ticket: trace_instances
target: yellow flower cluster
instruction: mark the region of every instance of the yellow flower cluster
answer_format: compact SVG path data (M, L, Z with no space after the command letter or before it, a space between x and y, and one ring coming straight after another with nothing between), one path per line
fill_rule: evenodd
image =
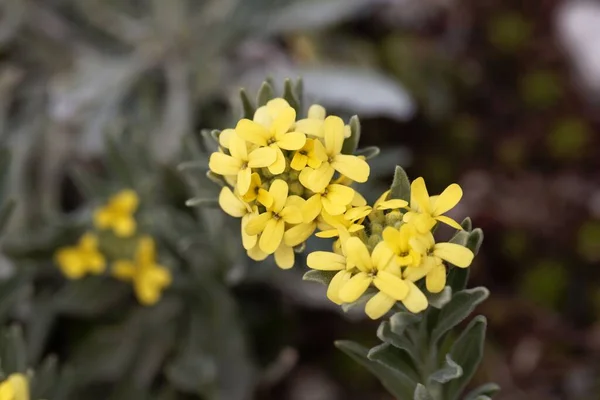
M83 235L76 246L70 246L58 249L55 255L55 261L66 277L70 279L79 279L88 274L99 275L105 273L108 259L113 258L111 273L115 278L132 283L136 296L142 305L154 305L160 298L163 290L171 284L172 279L170 271L155 261L156 253L154 240L148 236L136 237L137 224L135 214L139 205L139 198L133 190L123 190L109 199L106 205L98 208L94 214L94 225L100 232L88 232ZM102 240L107 235L113 235L131 257L124 258L120 255L116 257L106 255L116 253L109 251L110 244L114 245L114 240L102 247ZM105 248L104 254L100 249Z
M369 166L363 158L354 155L342 154L343 141L350 135L351 129L338 116L327 116L324 108L316 104L310 107L307 118L296 120L296 111L282 98L276 98L256 110L252 119L241 119L234 129L223 130L219 136L219 150L210 156L209 167L212 172L223 177L227 185L220 191L219 202L222 209L231 216L241 219L241 231L244 247L251 258L260 262L273 253L278 267L286 269L294 266L294 248L299 249L321 223L327 225L326 220L341 216L354 206L366 206L365 200L349 186L353 181L366 182L370 171Z
M444 261L461 268L469 267L475 255L466 247L453 243L436 243L431 231L439 221L460 230L461 226L455 221L443 214L454 207L462 198L462 190L458 184L449 185L439 196L429 196L423 177L412 181L410 205L402 199L389 199L389 190L379 198L372 209L368 207L358 207L347 212L352 218L338 218L330 222L333 229L324 232L328 237L341 236L332 252L317 251L309 254L307 261L309 268L325 271L338 271L330 282L327 293L329 299L338 304L355 302L371 288L375 293L368 301L365 308L367 315L373 319L381 318L399 301L411 312L417 313L427 309L428 299L416 283L424 278L426 290L434 294L442 291L446 283L446 269ZM363 224L359 223L366 213L368 217Z
M30 400L29 389L29 384L27 379L24 374L16 373L8 376L7 379L0 383L0 400Z

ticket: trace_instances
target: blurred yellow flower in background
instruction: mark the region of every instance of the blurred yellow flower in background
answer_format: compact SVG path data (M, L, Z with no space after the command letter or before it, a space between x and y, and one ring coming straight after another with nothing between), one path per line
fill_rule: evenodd
M89 273L94 274L102 274L105 270L106 264L105 259L98 248L98 240L97 236L91 233L86 233L80 239L77 246L71 246L58 249L55 255L55 261L65 276L70 279L79 279Z
M24 374L16 373L8 376L8 378L2 382L0 382L0 400L30 400L29 389L29 384L27 378Z
M117 237L130 237L135 233L136 227L136 222L133 216L137 209L139 204L139 199L136 192L128 189L120 192L110 198L106 205L97 209L94 214L94 222L97 228L102 229L111 229Z

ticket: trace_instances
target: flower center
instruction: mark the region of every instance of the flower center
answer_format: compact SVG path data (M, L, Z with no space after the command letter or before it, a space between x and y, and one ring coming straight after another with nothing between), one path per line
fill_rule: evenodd
M267 144L270 145L276 143L276 139L273 137L272 137L267 140Z

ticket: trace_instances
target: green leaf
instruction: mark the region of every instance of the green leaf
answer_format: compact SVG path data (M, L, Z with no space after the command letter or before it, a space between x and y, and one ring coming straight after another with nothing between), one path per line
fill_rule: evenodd
M0 341L0 369L5 375L9 375L13 373L25 373L27 369L27 352L22 330L19 326L13 325L3 332Z
M358 149L354 154L357 156L364 156L366 161L373 158L380 154L380 148L376 146L370 146L362 149Z
M206 174L207 178L222 187L226 186L226 183L223 177L219 175L218 175L211 171L207 171Z
M219 208L219 200L216 198L193 198L186 201L185 205L189 207L200 207L215 208Z
M421 384L418 384L415 390L414 395L414 400L434 400L434 399L427 389L426 387Z
M402 199L410 203L410 182L406 173L402 167L396 166L393 180L392 184L390 188L390 199Z
M470 217L466 217L461 223L462 228L466 231L468 232L472 231L472 221Z
M494 383L487 383L476 388L469 392L463 400L476 400L481 399L482 395L484 397L490 398L496 394L501 390L500 386Z
M44 360L39 368L37 368L31 382L31 399L53 398L52 393L58 379L57 362L57 356L51 355Z
M295 109L297 116L301 114L302 111L300 107L300 103L294 91L293 84L292 80L288 78L289 79L285 79L284 84L283 98L288 102L291 107Z
M23 272L19 271L11 276L0 281L0 323L3 323L7 315L10 311L17 300L20 291L25 285L27 281L27 276Z
M376 376L389 393L390 393L398 399L407 399L411 397L414 392L415 383L404 374L391 369L383 365L377 361L368 360L369 349L351 341L336 341L335 346L341 350Z
M304 82L302 78L297 78L297 79L294 86L295 92L297 96L299 103L299 112L302 112L304 109Z
M130 293L130 287L126 284L102 277L88 277L80 280L69 282L54 296L54 306L56 311L64 314L84 316L97 316L108 310L113 309L122 301L126 299Z
M361 127L359 117L355 115L350 118L349 124L351 133L349 137L344 140L342 150L342 154L355 154L359 144L361 132Z
M383 343L370 349L367 356L369 360L376 361L395 371L409 379L411 385L413 385L419 380L419 376L416 371L412 361L407 353L401 349L399 349L388 343Z
M431 339L431 344L435 345L444 334L468 317L472 313L476 306L485 300L489 295L489 291L484 286L471 289L466 289L460 292L454 294L452 299L441 311L436 325L432 332Z
M329 284L335 275L339 271L330 271L310 270L304 274L302 279L305 281L311 281L319 283L326 285L330 285Z
M267 82L263 82L258 92L257 99L256 104L257 102L257 107L260 107L266 105L268 101L272 100L275 97L273 87Z
M253 119L253 117L255 112L255 108L252 102L244 88L240 88L240 96L243 110L242 117L243 118L249 119Z
M213 359L208 357L200 357L189 354L178 358L165 369L165 373L170 382L179 390L188 393L197 393L199 388L207 385L211 383L216 379L217 371L217 367Z
M429 380L444 384L450 381L461 377L463 373L462 367L453 361L451 355L447 353L445 365L440 369L431 374L429 377Z
M452 297L452 289L450 286L446 286L441 292L437 293L427 293L428 303L433 307L438 309L442 309L445 305L451 301Z
M453 360L463 368L463 375L459 378L451 381L443 387L445 400L457 400L475 373L482 359L483 355L485 337L487 322L484 316L476 316L469 324L453 344L450 351Z
M413 343L409 340L407 336L402 335L398 335L392 332L390 323L387 321L383 321L379 326L377 331L377 335L379 339L386 343L388 343L399 349L404 351L413 359L415 363L420 363L420 358L418 352Z
M460 244L458 245L464 246L466 247L468 240L469 236L469 232L460 230L462 231L457 231L454 235L449 241L451 243Z
M466 247L467 247L476 255L477 255L482 244L484 237L483 231L479 228L477 228L470 232L469 237L467 241Z
M7 199L0 207L0 235L3 233L14 210L16 204L13 199Z
M403 335L406 329L411 326L416 324L421 321L421 316L408 312L401 311L396 313L392 315L389 322L390 322L391 331L397 335Z
M90 200L105 196L104 190L104 186L96 176L80 165L75 164L70 168L68 173L77 188L81 193L85 199Z

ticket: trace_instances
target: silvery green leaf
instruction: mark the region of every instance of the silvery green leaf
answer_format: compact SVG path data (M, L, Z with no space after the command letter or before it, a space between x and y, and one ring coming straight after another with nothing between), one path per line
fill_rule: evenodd
M329 284L337 272L338 271L330 271L310 270L303 275L302 279L306 281L311 281L319 283L326 285L330 285Z
M369 352L367 356L369 360L376 361L397 372L398 373L403 375L411 381L413 385L419 380L419 376L415 369L413 362L405 351L399 349L388 343L383 343L372 348Z
M469 392L463 400L481 400L481 396L488 398L490 398L501 390L500 386L494 383L487 383L476 388Z
M380 154L380 148L376 146L370 146L368 147L356 150L354 154L357 156L364 156L366 160L372 159L373 158Z
M273 88L268 82L263 82L258 92L257 99L256 104L257 102L257 107L260 107L266 105L268 101L272 100L275 96Z
M294 89L292 80L288 78L284 82L284 86L283 97L296 112L297 116L301 115L302 110L300 107L300 103L298 98L296 94L294 93Z
M226 186L226 183L224 179L221 175L218 175L211 171L207 171L206 174L207 178L220 186Z
M466 246L469 236L469 232L460 230L462 231L457 231L454 235L449 241L451 243L459 244L459 245L467 247Z
M65 314L83 316L96 316L116 306L129 295L131 288L126 284L110 279L103 277L91 276L83 279L66 283L60 291L54 296L53 303L56 311Z
M461 223L462 228L466 231L468 232L472 231L472 221L470 217L466 217Z
M427 389L426 387L419 383L416 388L415 390L413 399L416 400L434 400L434 399Z
M396 166L392 183L390 189L390 193L389 197L392 199L401 199L410 202L410 195L411 187L410 182L406 173L402 167Z
M429 376L429 379L436 382L444 384L450 381L458 378L462 376L463 372L462 367L453 361L449 353L446 357L445 365L441 368Z
M207 170L207 165L204 159L200 161L195 160L193 161L186 161L181 163L177 165L177 169L180 171L184 171L192 169L200 169Z
M428 303L433 307L439 309L443 308L447 303L451 301L452 297L452 288L449 286L445 286L441 292L437 293L427 293Z
M28 279L25 273L20 272L8 277L3 277L0 281L0 323L4 323L5 319L18 300L20 291L24 288Z
M391 331L397 335L403 335L406 329L411 326L416 324L421 321L421 315L417 315L410 312L401 311L396 313L392 315L389 322L390 322Z
M14 373L24 373L27 369L27 352L22 330L19 326L14 325L3 331L0 337L0 371L6 375Z
M301 77L297 78L295 83L294 86L294 92L296 93L299 103L299 107L300 111L298 112L303 112L304 108L304 85L303 80Z
M0 235L3 233L14 210L16 204L13 199L7 199L0 207Z
M451 381L443 387L444 394L443 398L449 400L457 400L475 373L480 363L483 356L484 345L487 322L484 316L476 316L469 324L453 344L450 351L453 360L458 364L462 366L463 374L460 378Z
M40 367L36 368L35 373L31 381L31 399L53 398L52 393L58 379L57 356L52 355L45 358Z
M240 97L242 105L243 112L242 114L242 118L250 119L254 119L253 118L255 112L255 108L245 89L241 88L243 89L240 89Z
M355 115L350 118L349 124L351 133L349 137L344 140L342 150L342 154L355 154L359 144L361 132L360 119Z
M189 207L204 207L219 208L219 202L217 198L194 198L187 200L185 204Z
M106 195L104 187L105 187L96 176L86 169L79 165L74 165L70 168L69 175L73 180L76 186L83 195L85 199L89 200L103 197Z
M476 255L477 255L482 244L484 237L483 231L479 228L477 228L470 232L466 247L467 247Z
M335 346L341 350L376 376L389 393L390 393L398 399L409 399L414 393L415 382L408 378L404 373L400 373L387 367L376 361L369 360L368 357L369 350L366 348L352 341L336 341Z
M165 373L167 378L177 389L187 393L197 393L199 388L211 383L216 379L217 371L217 367L213 359L209 357L196 356L191 354L177 358L165 368Z
M439 315L436 325L431 334L431 344L435 345L444 334L468 317L472 313L476 306L485 300L489 295L489 291L484 286L471 289L466 289L454 294L451 301L444 306Z
M377 331L377 335L379 339L386 343L393 345L393 346L406 352L414 361L416 363L420 362L420 358L418 352L413 343L409 340L407 336L403 335L398 335L392 332L390 323L387 321L383 321L379 326Z

